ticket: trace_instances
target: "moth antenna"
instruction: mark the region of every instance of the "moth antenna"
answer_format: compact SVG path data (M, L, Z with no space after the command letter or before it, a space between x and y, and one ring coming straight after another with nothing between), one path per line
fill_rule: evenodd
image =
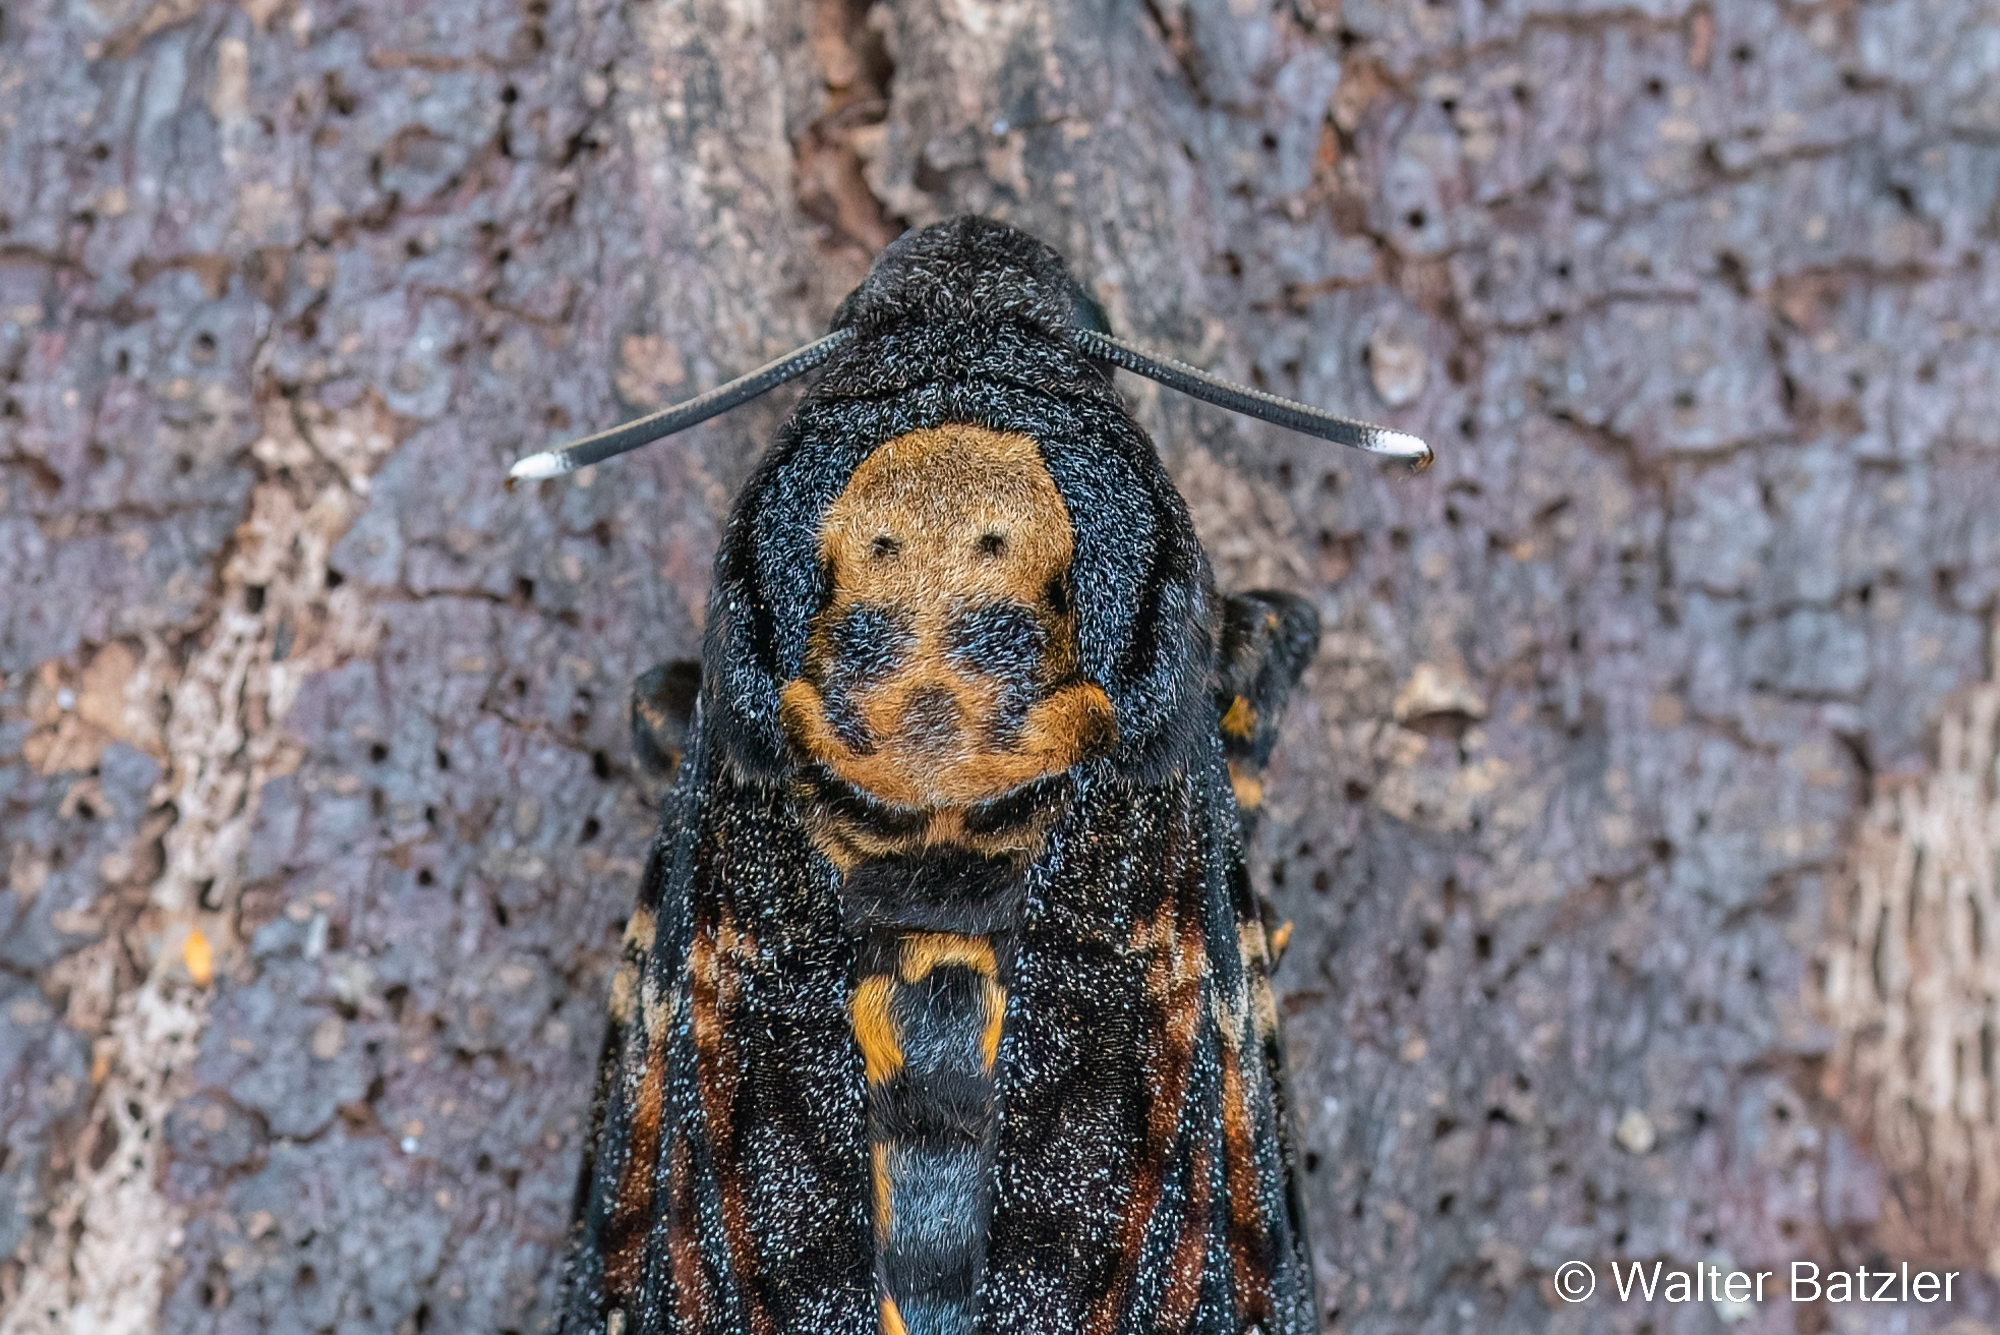
M555 449L524 457L510 467L508 485L564 475L682 431L766 393L780 385L820 366L852 338L852 330L841 328L747 374L679 404Z
M1085 355L1132 371L1197 399L1308 435L1410 463L1412 472L1420 473L1429 467L1434 457L1429 445L1414 435L1341 417L1249 387L1224 381L1178 360L1147 351L1107 334L1078 327L1072 331L1075 346Z

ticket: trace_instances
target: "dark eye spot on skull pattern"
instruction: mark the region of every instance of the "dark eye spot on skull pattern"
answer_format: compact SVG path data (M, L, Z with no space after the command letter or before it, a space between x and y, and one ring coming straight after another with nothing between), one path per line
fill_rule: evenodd
M826 629L826 655L819 669L828 725L844 744L859 754L872 754L875 740L855 693L896 673L906 663L915 640L906 618L888 609L861 604L846 608Z
M986 726L993 745L1008 746L1017 738L1047 673L1050 635L1040 619L1027 606L1011 601L985 604L963 612L951 621L945 633L945 659L955 670L990 679L996 688L996 699Z
M974 607L960 614L949 624L946 634L946 660L959 670L1013 680L1030 681L1042 673L1048 651L1049 635L1032 610L1016 602L996 602Z
M845 610L826 630L833 657L826 669L828 686L840 679L860 686L885 679L901 669L915 641L906 617L893 611L861 603Z

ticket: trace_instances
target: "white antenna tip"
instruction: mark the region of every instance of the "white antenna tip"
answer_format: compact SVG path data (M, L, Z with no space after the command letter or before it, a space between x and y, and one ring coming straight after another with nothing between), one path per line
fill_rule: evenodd
M1409 462L1420 472L1427 468L1433 460L1433 452L1426 442L1411 434L1382 428L1379 442L1373 448L1380 453Z
M561 452L549 451L525 457L513 464L509 471L508 478L513 481L538 481L563 475L571 471L573 467Z

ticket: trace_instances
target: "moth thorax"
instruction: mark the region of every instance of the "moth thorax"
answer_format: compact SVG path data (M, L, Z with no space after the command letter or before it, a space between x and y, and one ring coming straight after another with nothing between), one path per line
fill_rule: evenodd
M931 810L987 802L1107 749L1116 736L1111 707L1103 690L1076 673L1076 626L1067 589L1074 537L1067 508L1032 438L967 425L950 425L908 433L882 444L861 464L826 514L818 539L831 596L813 621L801 675L782 690L783 722L793 746L875 800L909 810Z

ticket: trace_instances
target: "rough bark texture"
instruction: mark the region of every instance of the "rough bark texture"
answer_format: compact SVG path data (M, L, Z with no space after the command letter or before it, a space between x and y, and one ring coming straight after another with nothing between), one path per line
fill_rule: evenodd
M0 821L0 1328L15 1332L531 1331L549 1310L610 964L652 818L627 772L624 691L638 670L694 651L717 523L789 399L784 395L570 483L502 493L512 456L694 392L807 339L896 229L969 209L1021 222L1064 250L1128 334L1272 389L1422 431L1440 462L1419 480L1129 384L1184 488L1225 583L1305 591L1331 629L1281 750L1256 871L1298 925L1283 982L1329 1330L1715 1330L1716 1307L1560 1303L1547 1279L1564 1259L1995 1265L1993 697L1947 702L1988 675L2000 577L2000 22L1990 0L1829 3L911 0L454 0L397 6L340 0L25 0L0 11ZM1950 1309L1762 1305L1744 1330L1996 1329L1996 1288L1965 1278ZM1948 873L1902 863L1930 823L1980 810Z

